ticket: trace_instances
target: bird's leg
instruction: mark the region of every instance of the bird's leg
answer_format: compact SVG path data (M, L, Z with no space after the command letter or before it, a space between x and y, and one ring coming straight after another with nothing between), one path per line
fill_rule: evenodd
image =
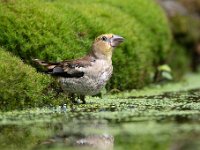
M80 99L82 102L82 104L86 104L85 97L85 95L80 95Z
M69 96L70 101L73 101L71 102L76 103L75 98L75 94L74 93L70 93Z

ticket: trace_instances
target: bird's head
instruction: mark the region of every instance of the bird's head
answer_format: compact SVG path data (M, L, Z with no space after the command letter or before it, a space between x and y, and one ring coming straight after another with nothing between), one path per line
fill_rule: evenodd
M99 36L95 39L95 40L92 46L92 51L96 57L106 59L110 59L112 58L112 54L115 47L116 47L121 43L123 42L124 38L120 36L112 34L104 34Z

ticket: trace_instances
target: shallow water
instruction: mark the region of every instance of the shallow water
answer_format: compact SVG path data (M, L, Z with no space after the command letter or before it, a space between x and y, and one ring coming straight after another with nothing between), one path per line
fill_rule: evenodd
M98 98L89 98L87 105L77 105L52 108L46 108L22 111L17 111L1 113L0 118L0 149L53 149L122 149L154 149L165 150L163 149L180 150L184 149L187 150L195 150L200 149L200 89L192 89L192 90L173 92L162 92L156 95L125 96L122 98L119 96L112 97L106 96L102 99Z

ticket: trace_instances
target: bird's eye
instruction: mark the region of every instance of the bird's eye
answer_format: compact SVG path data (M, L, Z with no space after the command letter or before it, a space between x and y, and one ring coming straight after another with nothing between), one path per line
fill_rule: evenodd
M102 39L103 41L107 41L107 37L103 36Z

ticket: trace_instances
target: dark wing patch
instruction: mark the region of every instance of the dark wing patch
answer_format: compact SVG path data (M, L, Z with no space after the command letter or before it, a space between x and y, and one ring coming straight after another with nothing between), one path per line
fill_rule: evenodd
M54 76L62 77L71 78L79 78L84 76L84 72L82 72L75 70L70 72L64 71L65 70L61 67L57 66L58 67L53 68L53 71L49 72L48 73Z

